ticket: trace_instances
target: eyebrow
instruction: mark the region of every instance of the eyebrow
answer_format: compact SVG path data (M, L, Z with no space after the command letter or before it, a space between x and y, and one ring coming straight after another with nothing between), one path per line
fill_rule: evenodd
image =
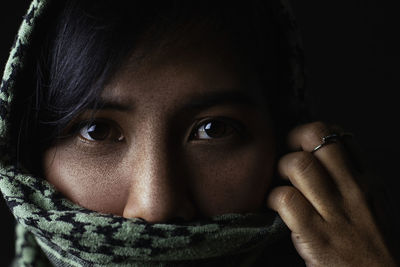
M191 99L180 108L182 110L200 110L208 108L219 105L228 105L228 104L241 106L253 108L257 105L257 101L254 96L253 96L247 92L241 91L231 90L233 91L211 92L213 93L198 94L189 98ZM99 100L90 104L87 109L100 110L113 110L125 112L128 112L134 109L134 104L130 102L114 99L100 98Z
M238 91L226 91L211 93L201 94L194 97L183 106L182 109L187 110L196 110L208 108L214 106L227 104L231 104L248 107L254 107L256 104L256 100L248 92Z
M127 112L132 110L134 106L130 103L113 99L101 98L98 100L93 102L88 105L87 109L91 110L113 110Z

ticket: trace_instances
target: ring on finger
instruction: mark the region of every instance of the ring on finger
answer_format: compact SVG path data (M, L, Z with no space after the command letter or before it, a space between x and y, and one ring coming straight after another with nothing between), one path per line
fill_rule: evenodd
M324 146L328 144L336 143L342 139L344 137L353 137L353 134L351 133L343 133L339 134L337 133L333 133L321 138L322 139L322 143L315 147L311 152L312 153L316 152L318 150Z

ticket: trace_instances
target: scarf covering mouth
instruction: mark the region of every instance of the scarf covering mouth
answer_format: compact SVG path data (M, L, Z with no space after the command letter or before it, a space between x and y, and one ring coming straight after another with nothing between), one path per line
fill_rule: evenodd
M0 189L17 222L16 233L16 256L13 266L45 266L51 263L56 266L175 266L183 265L190 266L217 264L221 266L251 266L263 258L272 257L268 253L270 247L283 238L289 239L289 230L275 212L268 210L259 213L239 214L226 214L199 221L190 222L183 224L151 224L139 219L130 219L108 214L103 214L85 209L66 199L43 178L34 176L22 168L17 168L12 162L16 161L9 147L9 116L15 88L15 83L24 67L24 62L38 19L45 15L50 0L33 0L19 30L3 75L0 94ZM276 0L277 14L291 50L291 85L300 95L303 88L303 71L301 51L296 26L288 4L284 1Z

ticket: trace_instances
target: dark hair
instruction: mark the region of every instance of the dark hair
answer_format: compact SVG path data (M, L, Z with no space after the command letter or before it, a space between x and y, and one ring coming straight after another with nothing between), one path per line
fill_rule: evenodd
M18 90L12 113L12 121L20 122L11 126L20 162L33 172L40 173L40 154L51 145L70 120L89 105L95 105L104 86L140 41L146 44L145 56L156 49L166 49L170 45L174 45L187 33L195 28L198 34L210 32L227 37L240 58L251 66L262 84L269 84L268 89L264 92L274 118L278 117L285 122L277 127L282 133L298 122L300 117L298 108L303 100L294 94L285 73L291 72L288 57L289 49L285 44L283 33L276 21L274 8L269 1L247 1L246 3L231 1L185 1L181 0L163 1L153 1L69 0L51 2L51 11L38 22L39 26L32 42L23 76L27 79L17 81Z

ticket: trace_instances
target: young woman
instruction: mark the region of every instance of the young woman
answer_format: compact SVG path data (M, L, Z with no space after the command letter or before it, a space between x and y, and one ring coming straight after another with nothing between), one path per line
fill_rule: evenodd
M352 165L342 141L344 134L338 129L319 122L309 122L304 103L302 57L293 21L286 3L278 1L252 1L244 3L196 1L91 1L73 0L57 1L33 1L21 28L5 72L1 90L1 189L17 221L17 256L14 264L52 264L58 266L136 265L141 266L197 265L262 266L396 266L358 183L362 173Z

